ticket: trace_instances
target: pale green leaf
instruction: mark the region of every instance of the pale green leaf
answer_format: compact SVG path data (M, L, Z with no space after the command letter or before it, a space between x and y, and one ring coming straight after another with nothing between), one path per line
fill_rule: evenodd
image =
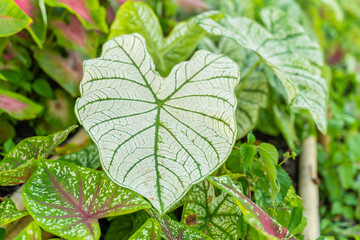
M256 153L256 149L254 145L253 144L245 143L240 146L240 153L243 165L244 171L248 170L252 163L254 159Z
M228 37L244 48L254 51L260 58L276 75L281 82L286 92L286 96L289 103L292 103L292 107L308 110L311 114L317 125L322 132L326 132L326 111L327 83L321 76L323 61L322 53L318 44L307 36L305 30L297 23L281 11L275 8L266 8L261 11L262 19L268 29L249 19L244 17L226 17L219 24L210 19L203 19L199 23L204 29L213 34ZM275 86L276 82L269 81Z
M267 175L270 181L271 187L271 200L274 202L279 192L279 188L276 182L277 174L276 166L279 158L278 153L275 147L272 145L268 143L261 143L257 148L261 158L261 160L264 164L267 172Z
M159 224L155 219L151 218L147 220L144 225L133 234L129 239L130 240L160 240L161 238L161 228Z
M162 232L162 236L164 239L171 240L211 240L211 238L207 236L203 233L195 229L184 224L178 222L170 218L169 216L165 215L162 218L160 215L156 210L150 209L150 213L152 217L156 219L156 221L160 224Z
M11 199L5 199L4 201L0 203L0 226L2 226L12 222L29 214L27 211L18 211L14 203Z
M269 239L296 240L296 239L287 229L282 226L272 218L263 210L254 203L249 199L241 192L240 188L236 186L228 176L223 177L208 177L209 181L213 183L215 186L233 196L237 204L241 210L244 215L244 219L246 222L257 230L257 232Z
M42 238L42 234L41 229L38 224L34 221L30 222L25 229L23 229L20 233L14 240L41 240Z
M108 27L106 23L106 12L105 8L100 5L99 0L78 0L74 1L66 0L45 0L46 4L52 7L62 7L66 9L77 17L84 27L88 29L96 29L101 31L105 33L108 32Z
M77 166L77 165L65 162L53 160L46 160L39 158L40 162L36 171L24 186L23 195L25 205L31 215L39 224L43 228L47 231L67 239L99 239L100 235L100 230L98 219L106 217L126 214L150 207L152 206L148 203L137 194L114 184L103 172Z
M120 36L105 43L101 58L84 61L84 76L80 88L82 97L77 100L76 111L79 120L98 147L103 168L114 182L142 194L162 213L166 212L183 197L193 184L200 182L223 163L229 155L235 140L236 126L234 115L236 101L233 92L239 78L238 67L228 58L205 51L199 51L188 61L175 66L168 77L164 79L155 71L153 62L146 50L144 39L138 34Z
M15 185L26 182L35 168L37 163L36 159L40 156L45 158L49 156L56 147L66 139L68 135L76 126L73 126L63 131L57 132L48 136L41 136L28 138L23 140L7 153L3 160L0 163L0 185L4 185L7 186L11 185Z
M13 92L1 89L0 90L0 113L4 112L8 114L12 117L19 120L26 120L35 118L38 114L42 111L43 107L24 96L20 94Z
M215 240L235 240L239 238L237 233L236 226L242 212L238 209L233 197L223 191L219 196L216 196L214 186L206 180L192 187L192 190L185 200L182 216L182 223L186 224L199 230Z
M0 5L0 37L4 37L9 36L15 34L28 26L32 21L32 19L24 13L18 5L12 0L2 0L1 4Z
M72 153L65 155L58 159L58 160L70 162L75 164L79 166L95 169L96 169L100 166L100 162L99 155L97 147L93 144L86 147L77 152Z
M221 17L221 14L214 12L209 12L202 14L180 23L175 26L170 34L165 39L163 36L162 30L158 19L155 13L149 6L144 3L140 2L127 1L118 11L115 19L112 25L108 39L114 38L123 34L139 33L145 38L146 42L147 48L154 61L157 71L163 76L167 76L175 65L189 58L206 32L196 24L201 19L210 17L216 19Z

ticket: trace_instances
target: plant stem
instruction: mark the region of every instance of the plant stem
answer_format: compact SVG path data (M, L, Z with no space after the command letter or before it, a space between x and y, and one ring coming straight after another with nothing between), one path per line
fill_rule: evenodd
M249 77L254 70L259 64L261 61L262 60L258 60L251 68L246 75L242 81L240 86L236 94L236 97L240 97L239 96L245 85Z

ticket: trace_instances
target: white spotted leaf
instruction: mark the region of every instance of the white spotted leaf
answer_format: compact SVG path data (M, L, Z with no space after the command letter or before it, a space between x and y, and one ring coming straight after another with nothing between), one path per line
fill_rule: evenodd
M67 239L99 239L100 235L100 230L98 219L106 217L126 214L150 207L150 204L137 194L129 190L120 187L116 185L102 172L87 168L80 167L74 164L61 161L51 160L45 160L40 157L38 167L36 171L25 185L22 193L25 205L30 214L42 228L51 233Z
M232 196L223 191L219 196L216 196L214 186L206 180L192 187L192 190L185 200L182 216L182 223L196 228L215 240L235 240L239 238L236 228L241 215L241 211L237 206Z
M245 17L225 17L222 21L218 23L208 18L200 20L199 25L210 33L223 36L232 39L239 45L256 53L264 64L275 73L277 77L275 81L269 81L278 91L280 85L280 92L284 92L289 103L295 108L308 110L315 121L320 131L326 132L326 101L328 89L326 81L321 76L323 61L322 53L319 44L310 38L302 27L280 10L272 7L263 9L260 14L266 28L257 23Z
M40 156L44 158L48 157L56 147L66 139L68 135L77 126L72 126L62 131L57 132L47 136L40 136L27 138L22 141L6 154L4 158L0 163L0 185L7 186L20 184L26 182L29 178L36 167L37 162L36 159Z
M28 213L27 211L21 211L17 210L15 203L10 199L5 199L4 201L0 203L0 226L2 226L12 222L29 214Z
M150 218L128 239L131 240L161 240L161 229L160 225L155 219L151 218Z
M179 201L193 185L201 181L223 164L230 153L236 137L236 126L234 114L236 103L234 89L239 79L238 66L226 57L205 51L199 51L188 61L175 66L167 78L162 78L156 71L151 56L147 51L143 37L137 34L119 36L105 43L102 54L100 58L84 61L84 77L80 86L82 97L78 99L75 108L79 120L99 148L100 160L104 170L115 183L135 191L148 199L162 215Z
M163 239L172 240L212 240L211 238L207 236L203 233L193 228L174 220L168 216L167 215L161 216L160 215L156 210L150 209L149 208L150 215L160 224L162 232L161 232Z
M34 221L33 221L29 223L26 228L23 229L18 236L13 239L15 240L41 240L42 238L42 234L41 229L38 224Z
M267 213L259 207L253 202L245 196L242 192L239 187L236 186L229 176L224 176L222 177L208 177L208 180L220 189L229 194L234 198L238 206L241 210L244 216L244 220L250 225L256 229L259 233L267 239L276 240L274 239L289 240L297 240L286 228L282 226Z

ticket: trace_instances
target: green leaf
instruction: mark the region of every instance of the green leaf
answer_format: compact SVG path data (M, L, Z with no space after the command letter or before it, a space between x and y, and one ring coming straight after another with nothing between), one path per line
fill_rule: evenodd
M104 237L104 240L128 240L134 231L132 233L132 231L134 227L134 218L133 214L128 214L126 215L122 215L115 217L112 219ZM135 212L137 213L141 212L139 211L140 212Z
M47 20L44 0L15 0L15 1L20 8L21 8L24 13L32 19L32 23L27 28L28 31L36 43L39 47L40 48L42 48L44 42L46 37Z
M46 160L39 158L40 162L36 171L24 186L23 195L25 205L31 215L39 224L45 230L59 236L69 239L99 239L100 235L100 230L98 219L106 217L126 214L150 207L152 206L144 200L138 195L126 189L119 187L110 181L103 172L81 167L70 163L53 160Z
M0 226L2 226L10 223L29 214L27 211L18 211L14 203L11 199L5 199L4 201L0 203Z
M130 240L161 240L161 228L159 224L155 219L151 218L147 220L143 226L132 235L129 239Z
M68 92L71 96L76 97L79 95L79 82L81 81L82 71L82 59L74 52L66 58L61 57L59 54L48 50L44 50L40 51L34 51L34 57L43 71L60 85L64 90Z
M46 136L33 137L25 139L15 146L12 150L7 153L5 157L0 163L0 186L3 185L4 186L15 185L26 182L26 181L34 170L38 161L34 160L39 156L44 157L48 157L55 148L57 146L67 138L68 134L77 126L72 126L65 130Z
M254 159L256 153L256 149L254 145L253 144L245 143L240 146L240 153L243 164L243 172L245 173L249 168L251 165Z
M39 78L41 79L37 79L32 83L32 87L35 92L41 96L48 98L53 98L53 94L52 89L49 83L44 79Z
M139 2L127 1L118 11L115 19L111 27L108 40L123 34L139 33L145 38L146 42L147 48L154 61L157 71L163 76L167 76L175 65L189 58L206 32L196 24L198 20L209 17L211 18L218 19L223 15L213 12L209 12L199 15L184 22L177 24L169 35L165 39L163 36L162 30L158 19L155 13L149 6L144 3Z
M79 166L95 169L96 169L100 166L100 162L99 155L97 147L93 144L88 146L77 152L65 155L58 159L59 160L73 163Z
M169 216L165 215L162 218L160 215L156 210L150 209L150 213L152 217L156 219L156 221L160 224L162 232L162 236L164 239L171 240L190 240L188 239L197 240L211 240L211 238L207 236L203 233L195 229L178 222L170 218Z
M42 238L41 228L39 226L35 221L32 221L24 230L20 232L20 234L13 240L41 240Z
M17 93L1 89L0 90L0 113L5 112L9 114L12 117L19 120L26 120L35 118L38 114L42 111L43 107L22 95Z
M6 141L15 137L15 130L13 126L5 117L1 116L0 117L0 143L2 143Z
M167 79L161 78L155 70L153 62L146 50L144 38L137 34L120 36L105 43L101 58L84 61L84 77L80 86L82 97L77 100L75 109L79 120L99 148L101 162L104 170L115 183L142 194L163 214L178 202L194 184L199 182L225 162L231 151L236 135L236 125L234 115L236 101L233 92L239 78L238 68L229 58L203 51L197 52L190 61L176 65Z
M0 37L4 37L9 36L15 34L28 26L29 26L32 21L32 19L26 15L16 3L12 0L3 0L0 6Z
M279 189L278 185L276 184L277 172L276 167L278 160L279 157L276 148L272 145L268 143L261 143L257 148L261 158L261 160L264 164L267 171L267 175L269 178L271 186L271 200L274 201L278 195Z
M66 9L70 12L76 15L76 16L82 24L82 25L88 29L96 29L106 33L108 32L108 27L106 23L106 10L100 5L99 0L78 0L74 1L66 0L45 0L46 4L52 7L62 7Z
M239 238L236 229L237 223L241 214L240 208L239 210L234 200L230 195L223 191L219 196L216 196L214 186L206 180L191 188L193 189L187 197L183 208L182 219L181 221L187 225L191 226L206 234L213 239L225 240L228 239L230 240Z
M323 61L322 53L318 44L307 36L305 30L297 23L281 11L275 8L266 8L261 11L261 17L268 30L257 23L244 17L233 18L229 17L224 18L219 24L210 19L202 19L199 24L210 33L227 37L235 41L239 45L256 53L264 64L272 70L281 82L281 86L285 91L288 102L292 103L292 107L301 109L305 109L310 112L318 127L322 132L326 132L326 100L328 91L326 82L321 76ZM278 86L274 89L279 90L279 84L273 81L269 82L274 86Z
M261 234L269 239L278 239L289 240L287 239L297 240L287 229L282 226L272 218L263 210L254 203L244 195L241 191L232 181L228 176L223 177L208 177L208 180L214 184L215 186L233 196L237 204L241 210L244 215L244 220L250 225L256 229Z

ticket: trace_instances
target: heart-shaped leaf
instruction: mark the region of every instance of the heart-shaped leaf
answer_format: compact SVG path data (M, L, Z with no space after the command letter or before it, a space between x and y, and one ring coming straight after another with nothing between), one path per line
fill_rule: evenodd
M142 227L137 230L129 239L130 240L161 240L161 229L160 225L155 219L151 218L147 220Z
M0 90L0 113L5 112L9 114L12 117L19 120L26 120L35 118L42 110L43 108L42 106L34 102L22 95L17 93L1 89Z
M76 126L72 126L65 130L52 134L48 136L41 136L28 138L22 141L18 144L11 150L7 154L4 159L0 163L0 186L3 185L7 186L11 185L15 185L26 182L35 168L37 163L36 159L40 156L43 157L48 157L55 148L57 146L65 140L68 135Z
M326 132L326 112L327 84L321 76L323 62L321 49L318 44L309 37L301 26L280 10L273 8L266 8L261 11L261 17L268 29L266 29L257 23L245 17L226 17L219 24L210 19L202 19L199 23L202 27L210 33L227 37L233 40L239 45L256 53L260 58L276 75L275 81L280 80L281 84L274 82L270 82L273 86L281 87L280 92L285 92L289 103L292 103L293 108L305 109L310 112L318 127L322 132Z
M210 177L207 179L215 185L215 186L233 196L237 204L243 213L245 221L250 225L256 229L261 234L266 237L270 237L270 239L274 239L274 237L284 240L297 240L287 229L282 226L272 218L263 210L254 203L244 195L241 191L232 181L228 176L224 177Z
M2 226L12 222L29 214L27 211L21 211L17 210L15 203L10 199L5 199L4 201L0 203L0 226Z
M239 239L236 228L237 228L237 223L241 216L241 212L234 201L233 197L225 192L223 192L218 196L216 196L214 186L206 180L194 186L191 192L186 199L185 202L182 215L182 223L196 228L215 240L228 240Z
M169 216L165 215L162 218L160 215L156 210L150 209L150 215L159 223L161 227L162 233L161 233L163 238L169 240L189 240L187 239L196 240L211 240L211 238L210 238L201 232L195 229L178 222L170 218Z
M103 168L112 180L121 186L134 190L150 200L155 208L164 213L181 199L193 184L201 181L222 164L230 153L235 140L236 126L234 115L236 100L233 91L239 80L239 72L237 66L228 58L205 51L198 51L191 60L175 66L168 77L164 79L157 74L152 60L146 49L144 39L138 34L120 36L105 43L101 57L84 63L84 77L80 85L82 97L77 100L76 111L79 120L98 147Z
M77 165L61 161L45 160L40 158L38 167L36 171L24 186L23 195L25 205L32 217L47 231L67 239L99 239L100 235L100 230L98 219L106 217L126 214L150 207L150 204L143 199L137 194L129 190L119 187L112 182L103 172L77 166Z
M14 240L41 240L42 238L42 234L41 229L38 224L34 221L30 222L25 229L23 229L20 233Z
M147 48L155 63L156 69L163 76L167 76L171 70L176 64L188 59L195 49L200 41L206 33L202 28L197 25L198 20L209 17L215 19L220 19L223 15L216 12L206 12L176 25L168 36L164 38L159 20L153 10L146 3L138 2L128 1L121 6L111 27L108 39L114 38L123 34L139 33L145 38L146 42ZM151 28L147 27L151 24Z
M105 9L100 5L99 0L78 0L74 1L70 0L45 0L46 4L52 7L64 7L70 12L76 15L79 20L83 25L85 27L89 29L96 29L101 31L105 33L108 31L108 27L106 23L106 13Z
M0 11L0 37L3 37L12 35L20 31L24 28L28 26L32 21L32 19L24 13L18 5L12 0L4 0L1 2Z

